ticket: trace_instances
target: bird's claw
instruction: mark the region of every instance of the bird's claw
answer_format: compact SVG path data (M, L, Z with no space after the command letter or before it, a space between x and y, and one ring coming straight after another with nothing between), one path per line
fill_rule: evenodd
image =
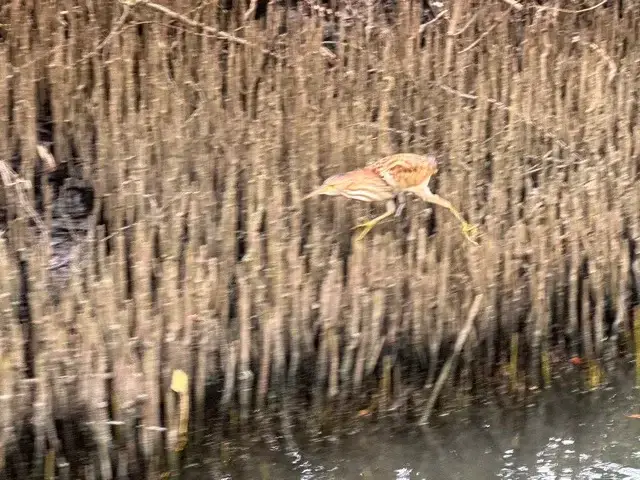
M353 230L360 228L363 228L362 232L360 233L356 239L356 241L361 241L369 232L375 225L378 222L373 222L369 221L355 226L350 229Z
M462 231L465 237L473 244L477 246L479 244L478 243L470 237L474 236L477 232L477 226L470 224L466 222L463 222L462 229Z

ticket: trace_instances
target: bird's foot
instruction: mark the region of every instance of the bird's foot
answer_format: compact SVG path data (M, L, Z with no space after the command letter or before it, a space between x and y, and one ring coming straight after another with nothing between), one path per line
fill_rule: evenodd
M395 218L399 218L402 214L406 207L406 198L403 192L397 194L395 199L396 209L394 214Z
M355 226L350 230L354 230L359 228L363 228L362 232L360 233L356 239L356 241L361 241L379 221L371 220Z
M476 236L477 230L477 226L470 224L466 222L463 222L462 227L462 232L465 237L473 244L477 246L478 244L472 237Z

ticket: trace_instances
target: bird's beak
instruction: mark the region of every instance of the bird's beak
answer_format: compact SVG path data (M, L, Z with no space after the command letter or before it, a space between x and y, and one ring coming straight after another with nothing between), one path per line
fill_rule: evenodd
M322 194L326 191L326 187L324 186L320 186L320 187L316 189L304 197L303 198L302 200L304 201L310 198L321 195Z

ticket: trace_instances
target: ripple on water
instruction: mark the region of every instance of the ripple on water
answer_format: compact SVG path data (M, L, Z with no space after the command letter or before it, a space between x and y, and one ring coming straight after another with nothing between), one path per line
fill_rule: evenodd
M638 410L640 391L624 395L611 390L582 396L572 395L552 397L529 409L509 412L485 406L451 414L426 432L411 430L392 432L393 424L381 424L335 440L306 441L304 435L296 436L296 448L284 447L272 452L269 445L252 445L241 473L231 473L227 478L231 480L262 479L258 465L269 464L269 480L345 480L354 479L373 480L384 479L411 480L486 479L499 478L512 480L563 479L621 479L640 480L640 421L626 416Z

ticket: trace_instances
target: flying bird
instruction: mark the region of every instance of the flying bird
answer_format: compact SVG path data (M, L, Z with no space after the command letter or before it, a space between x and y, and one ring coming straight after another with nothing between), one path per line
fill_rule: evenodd
M320 195L341 196L366 202L376 202L385 201L387 208L384 214L358 225L352 228L364 228L356 240L362 240L376 224L395 213L397 218L404 207L402 200L399 209L397 203L398 198L404 193L413 193L424 201L439 205L449 210L462 225L462 232L471 243L478 245L469 235L477 228L466 222L460 214L449 201L431 192L428 184L432 176L438 172L438 164L434 155L421 155L409 153L400 153L384 157L359 169L331 176L324 181L321 186L306 196L303 200Z

